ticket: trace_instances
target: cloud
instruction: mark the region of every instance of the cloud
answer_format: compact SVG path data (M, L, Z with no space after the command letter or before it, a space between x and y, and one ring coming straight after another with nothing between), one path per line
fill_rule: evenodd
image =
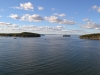
M92 9L98 11L96 12L100 12L100 7L95 5L92 7Z
M18 25L17 24L13 24L4 22L0 22L0 26L7 27L18 27Z
M44 7L42 7L38 6L38 10L44 10Z
M86 18L82 20L85 22L91 22L93 21L87 18Z
M85 33L85 31L84 30L74 29L66 29L66 27L64 26L52 26L54 27L50 26L43 26L29 25L21 25L9 23L4 22L0 22L0 31L3 32L1 31L6 31L11 32L9 31L13 32L11 31L16 32L25 32L23 31L32 32L45 33L53 33L53 34L57 33L61 34L59 33L64 34L68 33L69 35L69 33L72 34L78 34Z
M61 17L65 17L67 15L63 13L62 14L54 13L53 15Z
M98 24L92 21L93 20L86 19L85 23L86 21L86 24L82 24L82 28L90 29L94 29L99 30L100 28L100 24L98 22Z
M74 29L69 31L71 31L71 33L85 33L86 31L78 29Z
M86 31L85 30L75 29L66 29L68 30L63 30L63 32L74 34L86 33Z
M0 11L5 11L1 9Z
M15 19L21 19L19 18L21 17L16 14L12 14L8 17Z
M5 10L1 9L0 10L1 11L3 12Z
M41 26L27 25L20 25L8 23L4 22L0 22L0 30L6 30L11 31L9 30L15 31L19 31L19 30L23 32L24 31L29 31L34 32L34 31L47 32L64 32L62 31L66 29L66 27L64 26L53 26L55 27L47 26Z
M45 17L46 20L52 23L58 23L62 21L62 20L55 16L51 16L49 17Z
M91 8L96 9L99 7L95 5Z
M61 19L55 16L45 17L44 18L41 16L37 14L29 15L30 14L25 14L22 16L20 16L16 14L12 14L8 17L15 19L18 19L22 21L36 22L40 22L44 20L46 20L52 23L64 24L68 25L72 25L76 24L76 22L69 20L65 19Z
M28 10L29 12L29 10L33 11L34 7L31 2L26 2L28 3L21 3L20 6L10 7L16 9L21 9Z
M0 14L0 19L2 17Z
M74 17L70 17L70 19L74 19Z
M32 22L32 21L36 22L40 22L44 20L43 17L39 16L41 15L36 14L32 15L26 14L22 16L20 20L23 20Z
M78 14L78 12L74 12L74 14Z
M45 32L50 31L50 32L57 31L61 31L66 28L63 26L57 26L53 27L47 26L40 26L28 25L29 26L23 25L25 26L20 26L20 29L25 30L38 31L42 31L40 32L45 31L47 31Z
M18 19L22 21L28 21L32 22L32 21L36 22L40 22L44 20L43 17L39 16L41 15L35 14L31 15L27 14L22 15L24 16L19 16L16 14L12 14L8 17L15 19Z
M62 17L66 16L66 14L59 14L60 17Z
M45 17L45 21L46 20L52 23L64 24L68 25L72 25L76 24L76 22L65 19L61 19L55 16L51 16L49 17Z
M52 11L57 10L54 8L52 8Z

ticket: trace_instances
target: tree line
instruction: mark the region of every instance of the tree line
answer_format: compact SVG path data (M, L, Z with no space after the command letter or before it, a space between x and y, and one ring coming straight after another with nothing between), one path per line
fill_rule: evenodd
M21 33L0 33L0 36L13 37L40 37L40 34L28 32L23 32Z

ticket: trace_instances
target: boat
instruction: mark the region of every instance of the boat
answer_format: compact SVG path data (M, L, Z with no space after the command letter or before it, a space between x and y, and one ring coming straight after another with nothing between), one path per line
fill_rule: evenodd
M70 35L65 35L67 34L63 35L63 37L70 37Z
M16 39L18 38L13 38Z

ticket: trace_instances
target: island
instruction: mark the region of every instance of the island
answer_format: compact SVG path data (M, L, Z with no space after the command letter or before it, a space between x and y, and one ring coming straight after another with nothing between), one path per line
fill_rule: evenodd
M24 32L20 33L0 33L0 36L13 37L41 37L41 35L36 33L27 32Z
M82 39L91 39L96 40L100 40L100 33L93 33L95 34L90 34L82 35L78 38Z

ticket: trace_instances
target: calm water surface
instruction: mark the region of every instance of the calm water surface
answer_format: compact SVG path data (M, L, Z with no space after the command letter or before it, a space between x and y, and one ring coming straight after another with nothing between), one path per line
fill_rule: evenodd
M38 38L20 38L14 39L11 37L7 37L9 38L4 37L0 38L0 75L100 75L100 40L89 40L79 39L78 36L67 37L63 37L60 35L48 35Z

